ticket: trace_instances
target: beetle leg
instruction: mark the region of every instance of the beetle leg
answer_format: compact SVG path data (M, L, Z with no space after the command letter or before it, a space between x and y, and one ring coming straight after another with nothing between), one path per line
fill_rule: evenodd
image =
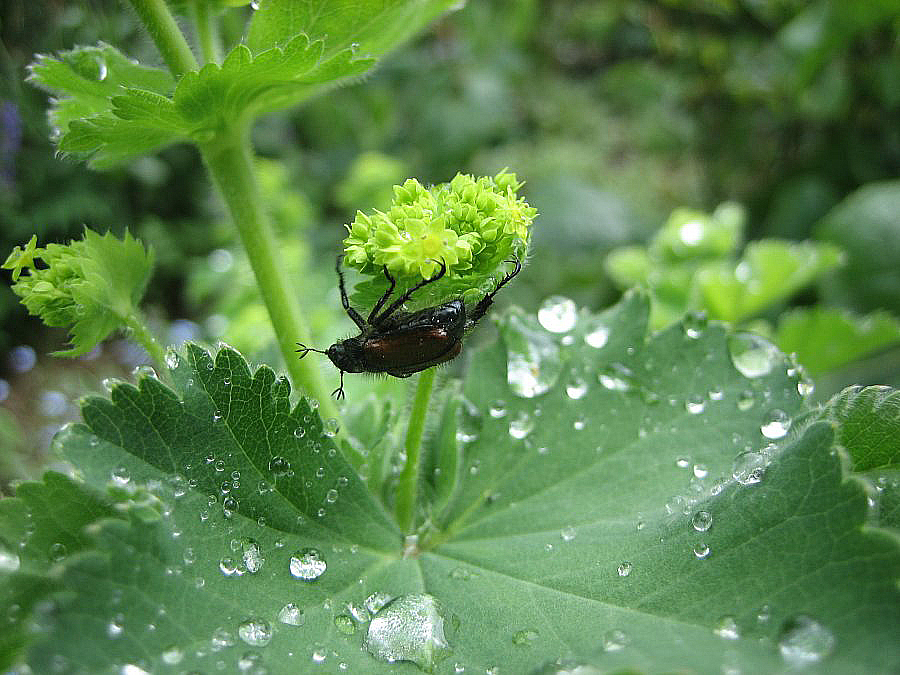
M444 276L447 268L445 262L441 259L440 266L440 270L433 276L413 286L397 299L385 310L379 315L373 318L370 317L370 325L376 326L382 323L388 318L408 300L414 292L429 284L438 280Z
M345 398L343 387L343 379L344 371L340 371L340 384L339 388L333 391L332 394L336 399L336 400L340 400Z
M328 354L326 351L308 347L302 343L296 343L300 348L294 351L300 354L299 359L303 358L311 351L324 354Z
M366 323L358 312L350 306L345 287L344 277L341 269L341 265L344 255L342 254L337 256L336 265L336 269L339 279L339 288L341 296L342 305L350 318L357 325L359 329L364 331L366 328Z
M508 272L498 284L494 290L489 293L475 306L468 319L468 325L473 325L483 317L491 305L493 298L499 291L504 286L516 276L521 271L522 267L521 262L517 259L504 261L508 263L514 263L515 267L512 272Z
M387 266L384 266L384 273L390 285L388 289L382 297L381 297L372 310L368 318L368 323L372 324L375 317L393 292L396 284L395 280L390 273Z

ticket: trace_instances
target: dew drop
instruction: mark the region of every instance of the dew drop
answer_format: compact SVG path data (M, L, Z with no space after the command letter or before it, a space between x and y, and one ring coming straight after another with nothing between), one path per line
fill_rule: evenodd
M575 527L569 526L562 529L560 533L562 540L567 542L571 541L575 538L577 533Z
M620 564L617 568L617 572L620 577L626 577L630 575L633 570L633 563L626 561Z
M745 390L738 396L737 406L740 411L744 412L752 408L755 402L755 398L753 392L749 390Z
M607 344L609 336L609 328L605 325L599 323L595 326L594 326L585 334L584 339L585 343L592 348L599 349L603 347Z
M538 311L538 321L547 330L554 333L564 333L570 331L575 326L577 319L577 308L573 300L560 296L550 296L543 302Z
M731 360L736 369L747 378L754 378L766 375L772 371L776 363L780 360L781 356L777 347L763 337L750 333L734 333L728 337L728 349Z
M164 650L161 655L161 658L164 663L168 665L176 665L182 661L184 657L184 653L182 649L176 645L172 645Z
M695 464L692 470L695 477L699 479L703 479L707 476L709 472L707 467L703 464Z
M174 370L178 367L180 362L180 358L176 351L170 349L166 352L165 357L165 364L170 370Z
M4 543L0 542L0 573L11 573L17 571L20 566L20 559L17 553L8 549Z
M708 531L712 523L712 515L707 511L700 510L693 515L691 522L692 527L697 531L702 532Z
M111 473L111 477L114 484L122 486L127 484L131 479L129 471L125 466L115 467Z
M719 620L714 628L714 633L720 637L726 639L735 640L740 637L740 631L734 617L730 616L724 616Z
M696 558L701 560L707 558L711 552L710 548L707 544L703 542L699 542L693 547L693 552Z
M282 607L278 614L278 621L284 624L296 626L301 626L304 622L304 612L294 603L289 603Z
M704 412L706 407L706 403L704 399L700 397L693 397L685 400L685 408L688 413L694 415Z
M807 616L800 615L789 620L782 629L778 642L779 651L783 659L791 665L796 666L803 666L819 662L826 658L833 650L835 645L835 637L829 629L819 622Z
M584 378L579 375L574 375L569 381L566 386L566 392L570 399L577 400L583 398L587 392L588 386Z
M602 638L602 647L605 652L613 652L620 651L626 647L629 641L629 638L625 632L619 629L612 629L606 632L605 632Z
M598 375L598 379L602 386L611 391L628 392L635 389L634 379L632 371L627 367L617 362L603 368Z
M344 635L352 635L356 630L356 624L352 617L346 614L342 614L335 617L333 622L337 630Z
M703 330L708 326L708 320L706 314L702 312L691 312L685 316L682 325L686 336L691 339L698 339L702 336Z
M523 410L516 414L509 422L509 435L513 438L519 440L523 439L531 433L535 425L533 417L527 412Z
M339 494L337 490L332 488L327 491L325 498L327 503L333 503L337 501Z
M774 409L767 414L760 428L762 435L772 440L783 438L789 431L791 424L791 419L785 412L779 409Z
M350 615L356 622L362 623L366 623L371 620L371 614L365 606L351 602L347 604L347 608Z
M375 614L390 602L394 598L389 594L378 590L367 597L364 602L366 608L370 613Z
M305 581L312 581L318 579L326 570L327 566L326 562L317 549L313 548L305 548L293 555L290 559L289 567L291 575L297 579Z
M120 613L107 624L107 635L111 638L117 638L124 632L124 618Z
M812 379L805 376L797 381L797 390L799 395L805 398L811 396L815 390L815 384Z
M238 636L246 643L252 646L264 646L268 644L272 636L272 630L268 622L261 619L247 619L238 626Z
M388 662L411 661L427 672L432 672L435 665L451 654L445 633L446 613L434 597L426 594L413 594L398 597L378 611L370 623L365 641L365 647L374 657Z
M249 574L256 574L261 568L265 560L261 554L260 548L257 542L251 538L242 538L239 544L243 566Z
M497 419L501 418L505 416L507 412L506 406L506 402L501 399L496 400L492 401L489 407L489 413L492 418Z
M49 558L51 562L58 563L65 559L68 553L67 548L63 543L58 542L51 545L49 549Z
M323 428L323 432L326 437L332 438L336 436L339 430L339 424L336 418L330 418L324 421Z
M545 333L537 331L527 324L522 316L513 313L501 327L501 332L507 352L507 379L509 387L515 395L526 398L533 398L546 392L557 382L562 370L562 361L558 345Z

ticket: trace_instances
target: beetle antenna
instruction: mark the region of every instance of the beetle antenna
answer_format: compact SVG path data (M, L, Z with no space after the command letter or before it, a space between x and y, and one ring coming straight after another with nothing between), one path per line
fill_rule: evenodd
M300 354L299 358L302 359L311 351L324 354L328 352L319 349L308 347L300 342L296 343L300 348L294 351Z

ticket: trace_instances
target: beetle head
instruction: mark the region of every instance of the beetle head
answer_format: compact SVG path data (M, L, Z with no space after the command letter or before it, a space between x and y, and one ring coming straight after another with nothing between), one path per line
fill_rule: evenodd
M343 371L353 373L359 373L365 371L362 346L356 338L350 338L333 344L325 351L328 357L337 368Z

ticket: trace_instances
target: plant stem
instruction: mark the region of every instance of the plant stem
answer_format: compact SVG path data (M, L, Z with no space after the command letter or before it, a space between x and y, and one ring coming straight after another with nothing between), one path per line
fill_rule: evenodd
M418 379L415 397L410 415L405 442L406 463L399 480L395 509L398 522L402 531L407 535L413 531L420 475L421 453L421 443L424 432L427 413L437 369L433 367L421 372Z
M220 63L222 58L218 29L215 12L210 11L210 3L206 0L194 0L190 4L191 13L198 41L205 63Z
M168 8L165 0L130 0L131 4L159 50L172 74L177 78L190 71L198 69L198 65L185 38Z
M202 155L225 202L240 236L272 323L274 332L287 369L295 386L319 401L319 413L325 419L332 417L340 419L337 409L324 387L319 373L312 360L300 360L295 352L296 341L309 342L309 335L296 295L290 291L278 250L278 244L263 206L254 175L248 128L237 130L224 130L214 145L201 146Z
M131 330L131 338L140 344L147 351L155 365L156 370L160 377L167 381L171 381L169 376L168 369L165 363L165 351L150 331L142 315L135 309L133 313L126 317L125 322L126 326Z

